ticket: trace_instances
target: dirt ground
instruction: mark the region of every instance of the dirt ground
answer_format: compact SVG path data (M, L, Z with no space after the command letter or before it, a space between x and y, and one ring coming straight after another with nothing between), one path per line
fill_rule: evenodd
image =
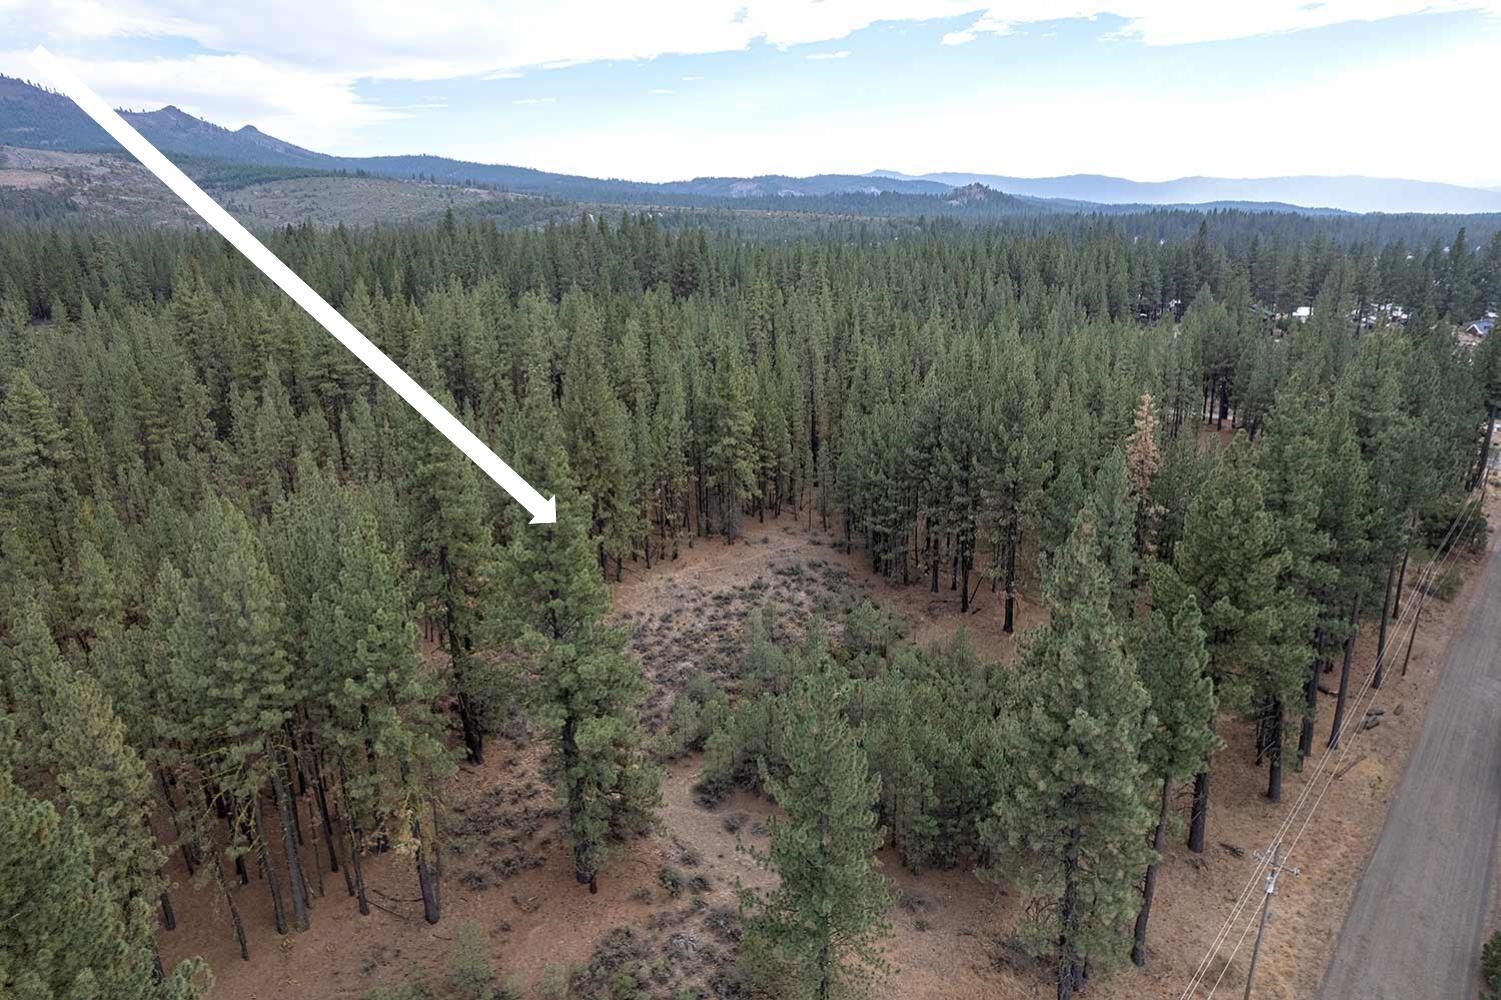
M698 761L684 758L667 766L660 832L628 846L603 873L596 897L573 881L571 855L553 830L554 801L539 780L534 748L498 739L483 768L461 767L451 786L453 842L443 857L443 920L434 927L422 922L411 858L391 853L366 859L365 872L377 910L362 918L344 891L343 876L323 870L309 931L278 939L259 879L235 893L250 936L251 962L240 961L221 902L175 871L178 930L160 935L167 961L201 954L214 969L214 1000L254 1000L293 995L308 1000L362 996L378 983L400 983L413 965L441 970L461 923L472 920L488 937L496 968L528 997L543 997L562 970L591 962L605 975L616 961L651 961L661 997L681 987L706 988L736 940L736 885L765 886L768 878L746 848L763 847L768 803L740 791L710 810L695 802ZM972 613L962 616L947 580L937 595L921 582L902 588L870 575L859 555L839 552L833 536L790 515L775 522L747 522L741 543L700 538L671 562L629 567L615 594L616 614L637 629L633 642L653 692L642 712L649 725L661 721L673 690L695 671L719 672L739 650L743 614L771 596L801 619L820 612L832 619L851 600L867 596L904 618L910 635L924 643L947 638L962 626L983 656L1010 661L1016 638L1001 633L999 597L980 587ZM1423 719L1450 632L1471 602L1477 574L1473 573L1453 601L1428 600L1422 611L1408 673L1392 670L1375 704L1386 711L1377 727L1347 738L1351 766L1330 788L1293 859L1304 874L1281 883L1257 975L1260 1000L1314 995L1351 896ZM1253 765L1251 726L1226 717L1219 726L1226 745L1216 758L1207 850L1196 858L1175 835L1162 866L1146 970L1129 968L1090 984L1086 995L1114 1000L1179 997L1252 871L1252 852L1266 844L1307 779L1290 767L1280 806L1264 799L1265 772ZM875 991L880 998L1020 1000L1052 994L1044 971L1009 965L1000 944L1019 916L1007 885L983 882L967 871L910 873L884 858L897 890L887 948L892 973ZM1018 634L1039 620L1035 580L1024 580ZM1373 622L1358 641L1356 677L1364 680L1376 648ZM1317 748L1326 742L1334 699L1320 694ZM1223 989L1242 982L1247 954L1243 948L1225 977ZM1179 815L1186 814L1189 788L1178 795ZM313 849L304 845L311 879Z
M1456 633L1430 706L1432 716L1412 754L1365 875L1354 896L1320 995L1325 1000L1402 1000L1418 996L1457 997L1477 994L1481 925L1490 889L1489 875L1501 826L1501 779L1496 766L1501 757L1501 575L1501 564L1488 563L1470 613Z

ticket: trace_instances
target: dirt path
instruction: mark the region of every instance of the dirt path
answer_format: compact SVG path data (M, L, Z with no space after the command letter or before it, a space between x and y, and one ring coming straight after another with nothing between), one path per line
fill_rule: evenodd
M1424 998L1462 998L1476 995L1481 930L1501 820L1501 561L1491 551L1480 589L1459 634L1454 637L1420 738L1392 804L1374 854L1357 891L1320 992L1321 1000L1420 1000Z

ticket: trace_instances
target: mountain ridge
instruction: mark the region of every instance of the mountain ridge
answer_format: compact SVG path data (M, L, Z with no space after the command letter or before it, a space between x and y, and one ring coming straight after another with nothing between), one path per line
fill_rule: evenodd
M1192 175L1165 181L1136 181L1108 175L1084 173L1035 178L980 173L944 172L913 174L880 169L869 176L906 180L926 180L955 185L977 183L1018 195L1108 204L1133 204L1163 206L1202 205L1213 203L1284 203L1307 209L1334 209L1357 212L1405 212L1468 213L1501 212L1501 191L1436 182L1357 175L1289 175L1259 178L1228 178Z
M1472 213L1501 211L1501 191L1398 179L1296 175L1278 178L1186 177L1164 182L1140 182L1098 174L1077 174L1048 178L1026 178L992 174L947 172L913 175L881 169L864 174L819 174L803 177L774 174L745 177L708 176L668 182L650 182L559 173L506 164L481 163L428 154L392 154L364 157L338 156L311 150L272 136L249 124L232 130L168 105L153 111L121 111L122 116L165 153L261 167L314 170L487 187L572 200L665 199L670 203L887 194L955 197L954 192L979 184L1010 200L994 202L1012 209L1059 210L1120 209L1126 207L1293 211L1318 214L1334 211ZM71 152L119 152L119 146L65 96L18 79L0 76L0 145Z

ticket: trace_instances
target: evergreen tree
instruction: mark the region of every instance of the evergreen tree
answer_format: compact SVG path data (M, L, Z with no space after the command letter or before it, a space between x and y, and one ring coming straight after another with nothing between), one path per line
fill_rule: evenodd
M7 718L0 717L0 994L33 1000L76 997L107 997L125 1000L193 1000L207 989L207 973L200 961L185 962L164 976L158 972L148 903L116 884L108 868L98 869L111 861L90 839L85 824L71 807L59 814L52 804L16 785L13 767L17 747Z
M430 707L438 693L433 676L422 668L407 594L401 584L394 556L381 538L372 514L360 511L338 525L338 566L311 603L309 642L318 671L309 683L309 712L316 724L318 745L330 748L335 762L333 775L348 817L356 895L362 912L368 912L360 857L370 838L406 844L413 852L426 921L436 924L441 910L435 865L439 782L452 772L452 761ZM487 703L506 704L505 691L487 691Z
M850 684L827 659L809 662L789 693L780 737L788 768L784 777L763 776L763 782L785 814L771 822L771 845L762 863L779 874L779 884L763 901L747 891L742 894L742 908L749 911L742 961L757 974L769 977L778 996L815 999L865 996L873 980L887 969L877 946L889 929L884 916L891 895L886 880L876 871L873 853L881 841L874 810L880 783L869 774L866 756L845 716Z
M527 525L519 514L509 544L501 553L497 575L501 604L496 639L517 643L535 679L535 697L553 735L554 749L549 768L564 808L565 826L573 845L576 880L597 892L597 878L613 842L648 829L659 801L660 773L643 758L641 731L634 707L644 693L638 663L625 652L626 632L605 623L611 597L596 570L587 532L589 501L575 488L548 401L539 393L529 391L522 420L533 433L530 446L518 451L518 468L557 495L558 522L540 528Z
M1212 682L1207 674L1207 656L1202 621L1195 598L1177 578L1170 566L1158 563L1152 569L1152 607L1138 657L1138 673L1148 696L1152 722L1140 754L1149 783L1160 783L1160 803L1152 840L1153 859L1146 871L1141 908L1136 920L1131 957L1136 966L1145 965L1147 928L1155 892L1158 867L1164 850L1174 785L1184 781L1203 767L1217 742L1212 730L1216 707Z
M980 832L997 855L1015 858L1018 883L1040 904L1031 943L1055 965L1058 1000L1069 1000L1084 984L1085 970L1105 971L1125 956L1125 924L1136 907L1135 880L1151 856L1144 837L1152 819L1141 794L1144 774L1140 756L1150 720L1148 698L1110 607L1110 587L1089 522L1081 518L1048 578L1046 597L1050 620L1027 641L1018 670L1015 712L1001 719L989 770L997 798Z
M1270 697L1287 704L1296 702L1306 680L1308 617L1284 582L1292 555L1280 545L1275 521L1265 506L1263 480L1252 446L1242 433L1219 455L1214 474L1188 509L1182 538L1174 550L1174 566L1184 583L1192 590L1203 615L1209 671L1219 705L1254 714ZM1211 772L1207 767L1196 776L1194 804L1189 831L1189 847L1198 854L1204 848Z
M483 763L485 738L494 731L504 706L488 703L487 694L496 688L490 667L476 654L486 609L492 602L492 579L495 572L496 550L487 521L476 467L446 439L414 415L408 415L404 435L408 447L407 478L403 488L408 503L410 553L418 568L416 591L421 610L436 624L449 656L449 675L470 763ZM426 366L431 376L433 369L430 359Z

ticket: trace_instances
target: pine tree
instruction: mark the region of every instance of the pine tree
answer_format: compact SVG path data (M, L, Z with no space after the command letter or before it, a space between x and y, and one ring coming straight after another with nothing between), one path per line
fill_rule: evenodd
M1162 510L1153 497L1153 485L1163 462L1158 439L1157 416L1152 393L1143 393L1133 420L1133 429L1126 442L1126 459L1131 499L1136 508L1135 539L1138 554L1145 556L1157 551L1157 527Z
M996 854L1015 857L1018 883L1039 906L1040 922L1031 929L1033 946L1055 964L1058 1000L1067 1000L1084 985L1085 969L1105 971L1125 956L1126 924L1136 907L1135 881L1151 856L1144 837L1152 819L1142 796L1144 769L1139 757L1150 717L1148 700L1109 605L1110 587L1089 522L1081 517L1049 575L1046 593L1049 621L1028 638L1018 670L1015 713L1002 717L990 766L996 799L980 833Z
M60 815L51 804L16 785L13 768L17 745L8 719L0 716L0 994L19 998L108 997L123 1000L193 1000L207 990L207 971L199 961L185 962L164 976L158 973L148 904L118 884L104 847L92 844L85 824L71 807Z
M434 677L422 667L407 594L401 585L395 558L380 536L372 513L352 513L338 527L338 565L311 603L309 643L318 672L309 682L310 713L318 724L317 742L331 750L335 764L330 780L336 783L346 809L356 894L362 912L368 912L360 857L371 834L412 848L427 922L437 923L441 911L435 858L438 832L435 827L439 781L452 772L452 761L430 707L437 694ZM509 691L484 691L486 704L505 705ZM503 671L496 665L488 674L498 678Z
M500 609L493 638L519 647L535 680L535 698L552 732L554 747L549 769L564 808L565 825L573 844L576 878L593 892L612 843L648 829L660 798L660 773L643 758L641 729L634 709L644 692L638 663L625 652L626 632L605 623L611 596L597 571L587 530L589 502L574 485L550 404L541 392L528 392L522 416L532 438L516 452L518 470L557 496L557 523L532 527L518 514L510 543L500 554L497 575Z
M590 532L598 541L601 570L610 556L615 558L617 580L621 570L622 560L640 534L640 510L635 506L630 461L632 452L628 410L614 392L607 371L598 318L589 302L571 297L565 302L565 311L572 305L578 314L564 374L561 413L573 467L578 470L579 487L593 501Z
M1158 563L1152 569L1152 607L1138 657L1138 674L1147 693L1152 721L1140 754L1149 783L1161 782L1160 805L1152 839L1153 859L1146 871L1141 908L1136 919L1131 957L1136 966L1145 965L1147 927L1155 891L1158 866L1164 851L1173 787L1202 769L1216 744L1213 723L1216 707L1212 682L1206 672L1207 660L1201 617L1194 597L1168 565Z
M741 961L756 974L768 978L776 995L813 1000L865 996L875 978L887 971L878 944L889 931L884 915L891 895L887 880L878 873L873 855L882 840L874 812L880 782L869 774L866 756L846 716L851 684L827 658L808 663L789 693L780 739L788 769L781 779L764 774L763 782L785 814L771 821L771 844L762 864L778 873L779 885L763 900L743 891L741 908L748 913Z
M1265 503L1263 474L1256 464L1256 455L1244 434L1238 434L1218 458L1214 474L1186 513L1183 540L1175 547L1174 566L1184 583L1193 591L1204 619L1209 672L1220 705L1255 714L1270 699L1296 703L1305 680L1311 617L1284 582L1293 557L1279 542L1276 524ZM1208 811L1210 771L1207 767L1196 776L1194 807L1189 830L1189 848L1197 853L1203 850Z
M449 671L469 761L477 764L483 762L485 738L493 732L505 707L487 702L485 693L495 688L489 667L477 656L477 642L489 604L496 556L475 466L448 441L414 415L407 415L404 436L408 446L407 478L402 488L408 502L410 552L418 567L416 594L424 613L437 625L450 659ZM435 370L429 359L424 365L431 377ZM448 404L441 394L438 401Z
M1122 451L1114 451L1105 458L1097 472L1084 509L1110 589L1111 608L1118 618L1127 619L1133 614L1138 570L1135 539L1136 509L1131 499L1126 456Z
M187 577L177 589L171 621L164 624L172 689L184 712L170 735L190 750L206 797L219 800L231 814L236 830L236 851L255 851L272 897L279 930L284 931L279 879L266 838L261 793L269 785L279 804L288 800L283 776L287 724L298 693L285 649L285 607L256 535L238 509L212 498L194 519ZM306 891L290 813L279 811L295 924L303 930L308 924Z

